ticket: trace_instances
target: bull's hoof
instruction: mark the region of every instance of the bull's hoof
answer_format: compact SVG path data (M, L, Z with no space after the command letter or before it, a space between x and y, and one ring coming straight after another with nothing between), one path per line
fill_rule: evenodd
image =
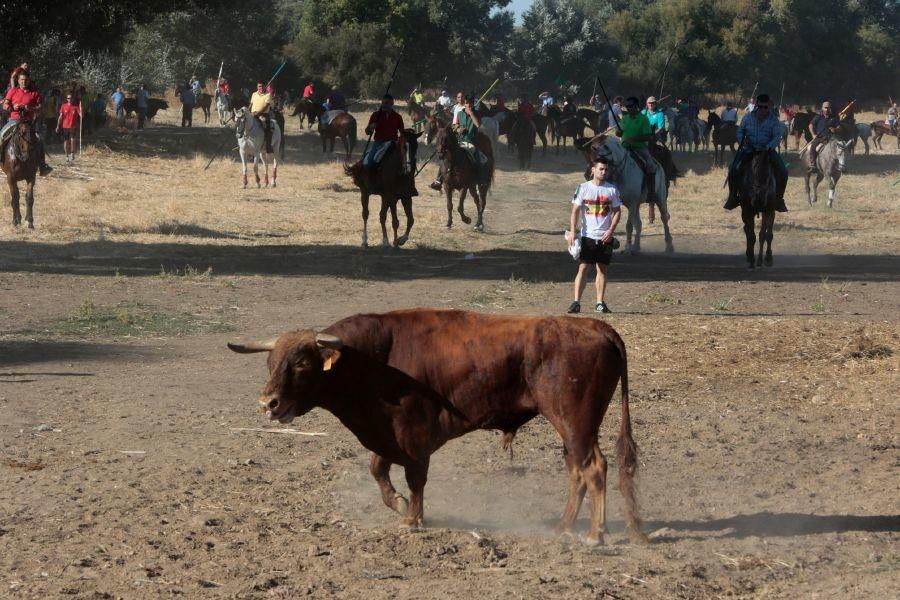
M400 525L401 529L404 529L412 531L420 531L423 527L423 523L421 518L406 518L401 521Z
M569 530L563 530L558 532L558 540L562 543L572 543L577 540L576 536Z
M465 225L466 223L467 225L471 223L471 218L465 215L461 215L461 219Z
M589 535L582 538L582 541L585 546L591 547L595 547L604 545L603 535L591 536L593 535Z

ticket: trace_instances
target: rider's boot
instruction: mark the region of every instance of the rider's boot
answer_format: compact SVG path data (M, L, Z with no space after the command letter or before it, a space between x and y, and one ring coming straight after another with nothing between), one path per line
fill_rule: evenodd
M444 174L442 169L439 169L438 173L435 179L429 186L432 189L436 191L442 191L442 182Z
M732 210L737 207L740 203L737 192L738 183L736 175L729 171L727 178L728 192L723 202L723 209L728 210Z
M271 122L267 121L265 129L265 140L266 152L270 154L275 153L272 145L272 129Z

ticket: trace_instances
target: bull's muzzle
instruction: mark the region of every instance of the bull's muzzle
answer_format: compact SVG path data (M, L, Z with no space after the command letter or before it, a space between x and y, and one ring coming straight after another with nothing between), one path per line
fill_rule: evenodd
M280 403L278 398L274 396L269 395L267 396L263 396L259 398L259 403L263 412L273 412L277 410Z

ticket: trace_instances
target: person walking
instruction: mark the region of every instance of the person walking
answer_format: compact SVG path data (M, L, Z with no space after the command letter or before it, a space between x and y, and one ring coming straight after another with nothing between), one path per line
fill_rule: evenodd
M79 126L81 119L81 111L78 104L74 103L74 98L72 93L66 94L65 102L60 108L56 126L56 133L62 137L64 153L66 157L67 164L75 160L76 142Z
M181 127L192 127L192 114L196 100L194 93L189 85L185 85L181 91L180 98L182 105L182 116Z
M111 100L113 105L115 118L121 122L123 122L125 118L125 110L124 108L125 94L121 86L118 86L111 96Z
M149 104L149 92L146 87L146 84L142 83L136 94L136 106L138 118L137 129L143 129L148 114Z
M580 301L586 285L586 276L591 266L596 268L595 286L597 302L595 306L596 313L611 313L604 299L607 281L607 274L614 246L613 236L621 216L621 201L618 190L614 185L606 181L608 164L604 158L595 158L591 169L592 179L580 185L573 196L568 237L568 244L570 249L574 246L576 238L575 231L581 216L580 236L581 240L581 250L578 257L579 265L574 284L574 300L566 311L570 314L580 313L581 308Z

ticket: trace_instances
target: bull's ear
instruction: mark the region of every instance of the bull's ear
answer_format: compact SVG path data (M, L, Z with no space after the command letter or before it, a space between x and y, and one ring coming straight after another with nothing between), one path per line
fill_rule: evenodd
M341 357L341 351L329 348L322 348L321 353L323 360L323 371L330 371L335 365Z

